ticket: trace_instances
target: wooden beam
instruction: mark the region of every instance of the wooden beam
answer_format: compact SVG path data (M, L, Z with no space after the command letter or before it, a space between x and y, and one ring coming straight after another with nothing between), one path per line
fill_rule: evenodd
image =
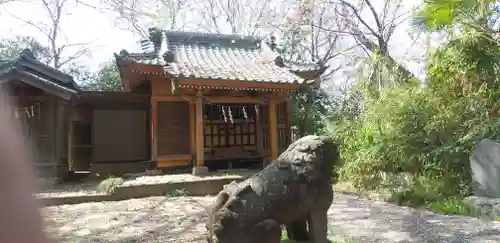
M296 90L300 87L300 83L276 83L264 82L244 81L222 80L212 80L190 79L179 79L179 85L186 86L184 85L195 86L205 86L220 87L224 87L240 89L267 89L288 90Z
M198 90L196 98L196 109L195 107L196 114L195 119L196 117L196 167L203 167L204 165L204 136L203 125L204 127L203 120L203 100L202 91Z
M278 155L278 147L277 126L277 116L276 112L277 108L277 100L271 100L269 104L269 133L271 152L271 156L272 160L273 160L277 159Z
M152 99L151 102L151 154L152 160L156 160L158 153L157 133L157 129L158 129L157 125L158 115L158 101Z
M205 97L209 103L245 103L260 104L264 104L266 99L261 97L239 97L209 96L205 96ZM151 100L160 101L179 101L196 102L196 97L185 95L180 95L178 96L153 96L152 95Z
M265 102L263 98L249 97L206 97L207 101L210 103L241 103L260 104L264 104Z
M184 160L172 161L168 161L158 160L157 163L157 167L160 168L165 168L179 166L187 166L191 164L191 161L189 160Z
M161 155L157 156L157 159L160 161L191 161L192 159L192 155L188 154L171 154L169 155Z
M186 102L186 97L180 96L152 96L151 99L153 101L179 101Z

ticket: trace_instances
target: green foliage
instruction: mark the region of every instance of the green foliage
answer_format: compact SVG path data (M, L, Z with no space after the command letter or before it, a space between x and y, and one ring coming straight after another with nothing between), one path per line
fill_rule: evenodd
M86 66L75 63L69 63L60 71L62 71L72 76L75 81L76 82L81 86L86 83L95 79L95 74Z
M469 195L471 190L471 175L469 159L478 140L485 138L500 139L500 105L497 100L500 90L500 45L497 38L483 26L470 24L463 28L460 35L452 36L452 40L429 56L427 65L428 75L424 85L416 82L399 86L382 87L374 96L372 86L359 83L355 91L363 93L362 112L358 115L342 117L337 116L333 121L333 134L341 146L341 154L344 164L339 170L340 180L350 180L358 187L369 188L384 188L392 191L392 202L414 206L423 204L432 209L450 213L473 214L459 201L463 197ZM430 10L425 17L432 28L461 23L473 23L467 19L470 15L454 13L459 7L453 5L450 9L451 22L445 22L445 12L432 15ZM383 175L396 175L402 172L409 173L413 179L407 187L387 182ZM432 1L442 3L458 4L457 1Z
M326 133L325 119L330 111L333 103L330 97L323 88L316 87L302 87L293 95L292 120L292 130L295 137L300 137L309 134L322 134ZM278 51L283 58L288 61L300 63L321 60L328 60L329 54L324 52L322 48L311 46L309 38L313 30L308 26L304 26L297 23L289 23L283 31L279 45ZM312 102L308 99L311 92L313 97ZM318 78L317 82L323 81L322 78Z
M498 23L499 17L498 8L499 0L427 0L420 10L414 14L413 25L422 30L429 31L436 31L447 30L450 34L457 33L456 28L460 29L459 34L476 30L480 30L488 32L491 34L498 32Z
M116 187L117 187L123 184L125 180L119 177L117 177L111 176L106 179L100 182L96 189L98 192L107 193L113 193Z
M52 60L49 48L43 45L32 37L24 36L18 36L11 39L4 39L0 40L0 59L14 59L26 48L31 50L37 59L44 63L48 63Z
M122 83L120 75L117 67L115 61L109 61L101 65L97 73L95 73L88 79L82 83L82 87L87 90L98 91L121 91L123 87L122 88Z
M293 95L292 118L292 128L295 137L299 137L305 131L309 131L314 134L323 134L326 130L325 119L332 107L332 101L327 93L322 88L302 87ZM309 92L313 92L313 100L310 111L307 109Z
M168 192L166 196L169 197L174 197L189 196L189 191L184 188L180 189L176 189L169 192Z
M438 212L450 215L456 214L459 215L464 215L474 217L481 217L485 216L482 213L466 204L465 204L463 200L459 198L451 198L444 200L431 202L427 205L427 209L432 210L430 211Z

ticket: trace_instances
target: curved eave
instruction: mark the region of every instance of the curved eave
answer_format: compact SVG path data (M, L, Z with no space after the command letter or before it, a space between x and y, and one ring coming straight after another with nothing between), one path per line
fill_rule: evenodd
M44 78L23 70L19 70L14 67L11 71L0 76L0 80L4 80L1 84L7 83L13 80L18 80L34 87L42 90L55 96L68 101L74 99L79 91L75 90L62 86Z
M147 64L124 58L117 54L115 54L116 62L120 75L123 81L123 76L126 70L135 73L154 75L164 75L164 70L162 65L154 64Z
M75 89L79 89L78 84L74 80L72 76L59 70L39 61L39 60L33 58L26 54L22 53L16 62L17 64L44 74L44 75L48 76L65 84L68 88Z
M311 70L297 71L291 70L291 72L292 72L303 79L306 80L305 83L310 84L312 84L316 82L316 80L329 68L326 66L322 66L319 68Z

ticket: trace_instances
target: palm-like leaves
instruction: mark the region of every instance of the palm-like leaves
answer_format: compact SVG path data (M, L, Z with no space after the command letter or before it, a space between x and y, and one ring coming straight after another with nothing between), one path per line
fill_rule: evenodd
M498 0L426 0L422 8L415 15L412 21L413 25L419 29L426 31L437 31L451 28L456 26L467 27L471 27L477 29L490 29L495 28L496 22L498 18L498 11L496 11L498 3Z

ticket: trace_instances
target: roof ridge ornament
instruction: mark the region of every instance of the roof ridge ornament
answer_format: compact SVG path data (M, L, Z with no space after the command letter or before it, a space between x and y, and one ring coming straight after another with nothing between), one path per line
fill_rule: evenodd
M159 28L157 27L153 27L148 29L149 36L149 40L153 43L154 48L154 52L155 52L157 56L160 56L160 52L163 45L164 35L163 31Z
M279 55L278 54L274 60L275 65L276 65L283 68L284 66L285 68L285 62L282 56Z
M165 62L168 63L172 63L176 61L175 58L175 54L171 50L167 50L163 55L164 56L162 56Z
M37 60L37 59L34 54L30 49L26 48L22 50L20 54L22 56L28 57L32 59Z
M270 38L270 46L272 51L276 51L277 49L276 38L273 34Z

